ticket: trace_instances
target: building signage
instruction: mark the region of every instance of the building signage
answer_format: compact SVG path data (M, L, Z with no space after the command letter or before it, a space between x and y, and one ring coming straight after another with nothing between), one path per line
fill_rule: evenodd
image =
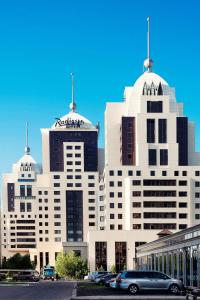
M82 124L83 125L84 125L84 121L82 120L67 118L66 120L62 120L59 118L55 118L56 120L55 127L59 127L72 128L80 128Z

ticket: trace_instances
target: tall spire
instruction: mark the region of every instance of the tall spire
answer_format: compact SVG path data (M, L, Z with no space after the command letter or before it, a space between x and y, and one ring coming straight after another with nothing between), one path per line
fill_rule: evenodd
M72 98L71 102L69 106L72 112L75 112L76 108L76 105L74 99L74 74L72 73L70 73L71 77L72 91Z
M150 72L152 71L153 61L150 57L150 17L148 17L147 20L148 25L147 38L147 57L144 62L144 67L147 68L147 71Z
M25 154L29 155L30 153L30 148L28 144L28 136L29 138L28 133L28 122L26 122L26 143L25 150Z

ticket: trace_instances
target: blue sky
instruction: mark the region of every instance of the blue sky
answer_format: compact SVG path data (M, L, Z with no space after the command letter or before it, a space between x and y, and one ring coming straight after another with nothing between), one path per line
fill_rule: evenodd
M100 146L104 145L103 126L103 120L106 101L122 101L124 87L132 85L143 71L143 61L146 56L146 36L147 26L146 19L149 14L151 18L152 47L151 51L154 62L154 71L167 80L171 86L175 86L178 101L184 102L185 114L196 123L196 139L197 149L200 150L200 61L199 57L200 49L200 1L160 0L142 0L138 1L130 0L42 0L26 1L21 0L15 1L1 1L0 18L0 111L1 117L0 144L0 173L10 171L12 163L16 162L24 153L25 139L25 124L28 119L30 130L30 139L31 153L37 161L41 162L41 135L40 128L49 128L54 122L54 118L67 114L71 95L71 84L69 75L72 70L75 74L75 97L78 111L93 122L101 124Z

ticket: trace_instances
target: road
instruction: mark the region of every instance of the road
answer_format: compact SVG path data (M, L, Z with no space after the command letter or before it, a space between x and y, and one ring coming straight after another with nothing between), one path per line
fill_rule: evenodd
M5 286L0 284L0 300L69 300L72 295L72 291L74 286L74 282L42 282L42 281L38 283L32 283L25 285L15 285Z

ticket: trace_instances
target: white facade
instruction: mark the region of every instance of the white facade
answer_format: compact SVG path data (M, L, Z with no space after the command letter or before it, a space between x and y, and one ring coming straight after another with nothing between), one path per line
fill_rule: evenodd
M12 173L3 175L2 256L6 258L17 252L24 253L30 253L31 259L36 261L38 270L46 264L54 265L57 253L61 251L78 251L81 256L88 259L91 272L100 266L109 269L115 264L118 270L126 267L130 269L134 267L135 249L139 244L155 240L162 229L167 229L173 232L198 224L200 217L200 153L195 153L194 132L194 125L184 115L182 103L176 101L175 90L169 86L165 80L151 71L147 61L147 71L141 75L132 87L125 87L124 101L120 103L107 103L105 114L105 152L97 147L98 127L75 111L75 104L72 100L71 110L68 114L56 121L51 128L41 130L42 136L42 170L33 159L27 146L24 156L13 167Z

